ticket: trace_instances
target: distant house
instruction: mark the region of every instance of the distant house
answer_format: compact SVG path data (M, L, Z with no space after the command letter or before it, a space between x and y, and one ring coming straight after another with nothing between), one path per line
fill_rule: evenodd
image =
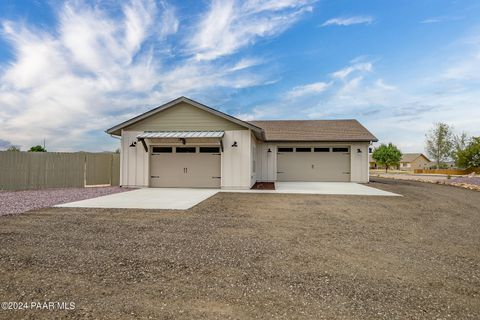
M402 155L402 158L399 167L400 170L406 170L423 169L427 169L431 166L431 162L424 154L420 153L406 153Z
M431 166L431 161L427 157L421 153L407 153L403 154L398 167L399 170L406 170L423 169L427 169ZM370 155L369 164L370 169L379 169L384 167L379 165L378 165L374 159Z

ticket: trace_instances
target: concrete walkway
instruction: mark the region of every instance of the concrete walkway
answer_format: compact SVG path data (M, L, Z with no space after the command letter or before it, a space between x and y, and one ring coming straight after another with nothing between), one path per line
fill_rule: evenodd
M379 196L398 196L400 195L361 184L349 182L276 182L276 188L279 193L290 193L313 194L349 195Z
M170 209L185 210L190 208L205 200L219 192L263 193L275 193L280 194L284 193L295 194L349 195L378 196L400 196L393 193L355 183L343 182L276 182L276 190L231 190L209 189L179 188L144 188L128 192L109 195L80 201L57 205L57 207L110 208L159 209Z
M186 210L205 200L219 192L219 189L161 188L143 188L137 190L79 201L58 205L55 207L73 207L96 208L122 208L145 209L169 209Z
M269 193L302 194L345 195L381 196L400 196L400 195L371 187L361 184L349 182L276 182L275 184L276 190L221 190L221 192L231 192L254 193Z

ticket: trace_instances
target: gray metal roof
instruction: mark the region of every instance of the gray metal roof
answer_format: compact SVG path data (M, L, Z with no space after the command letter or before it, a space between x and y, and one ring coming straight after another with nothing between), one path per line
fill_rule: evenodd
M224 131L156 131L154 132L145 132L137 136L137 138L145 139L152 138L222 138L224 135Z

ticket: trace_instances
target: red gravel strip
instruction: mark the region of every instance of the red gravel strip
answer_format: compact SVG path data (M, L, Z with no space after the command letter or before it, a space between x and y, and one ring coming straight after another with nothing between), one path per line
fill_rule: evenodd
M35 190L11 191L0 191L0 216L21 213L32 210L37 209L54 206L54 205L76 201L88 199L111 194L134 190L134 189L115 187L93 187L91 188L62 188Z

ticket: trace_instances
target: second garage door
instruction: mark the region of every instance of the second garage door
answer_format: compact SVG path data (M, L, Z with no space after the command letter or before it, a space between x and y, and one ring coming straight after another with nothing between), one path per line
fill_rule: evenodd
M307 181L346 182L350 181L350 149L347 147L279 147L277 154L277 181Z
M150 161L150 187L185 187L208 188L220 188L221 157L219 147L189 147L152 147L152 151Z

